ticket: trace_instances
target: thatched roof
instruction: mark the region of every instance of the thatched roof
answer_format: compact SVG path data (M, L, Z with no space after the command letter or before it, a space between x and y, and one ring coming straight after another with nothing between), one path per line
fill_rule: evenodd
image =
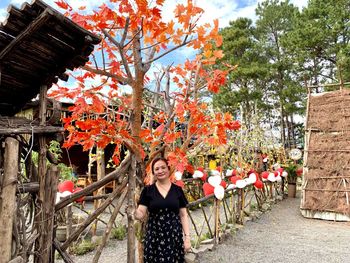
M0 26L0 115L5 116L12 116L21 109L24 105L38 94L41 85L46 85L49 87L59 79L67 81L69 76L65 73L67 69L71 70L83 65L88 61L88 57L94 49L94 45L99 43L100 39L93 34L79 26L40 0L35 0L30 4L26 3L19 9L13 6L9 6L7 19Z
M349 143L350 139L350 109L349 105L350 97L350 90L344 89L337 91L329 92L310 96L309 100L307 121L306 128L306 135L304 172L303 197L301 207L304 216L318 218L336 220L350 220L350 147Z

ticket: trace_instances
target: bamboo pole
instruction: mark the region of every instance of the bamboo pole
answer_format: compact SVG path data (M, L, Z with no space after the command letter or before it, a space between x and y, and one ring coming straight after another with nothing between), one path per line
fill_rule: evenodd
M14 217L14 211L16 211L16 191L17 181L18 167L19 145L18 141L8 136L5 141L5 148L4 169L3 180L0 203L0 256L0 263L6 263L11 260L12 242L12 232Z

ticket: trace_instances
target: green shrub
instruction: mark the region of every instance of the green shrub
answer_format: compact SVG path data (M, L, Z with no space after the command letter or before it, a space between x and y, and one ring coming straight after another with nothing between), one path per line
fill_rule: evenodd
M118 223L117 227L113 228L111 232L111 237L118 240L122 240L126 237L127 233L127 229L125 225L119 224Z
M83 240L82 242L77 244L72 247L72 253L76 255L83 255L94 250L97 245L96 243L91 242L91 240Z

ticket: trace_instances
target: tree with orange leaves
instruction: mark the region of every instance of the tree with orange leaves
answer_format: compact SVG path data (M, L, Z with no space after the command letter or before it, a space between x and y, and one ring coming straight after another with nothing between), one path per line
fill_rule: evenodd
M80 75L74 74L76 86L71 88L60 87L50 95L54 97L67 97L73 99L75 103L70 109L73 114L63 120L69 135L65 143L67 147L80 143L85 150L95 147L103 148L110 144L116 145L113 158L117 166L120 161L120 150L122 145L126 145L133 156L133 171L138 171L137 177L143 177L144 158L151 159L166 148L169 161L174 168L181 171L193 169L187 159L191 150L202 144L218 145L226 144L227 130L239 129L239 124L228 114L214 113L200 97L199 91L206 89L212 92L218 92L221 85L225 84L227 72L234 67L223 70L211 70L210 65L215 64L217 58L221 58L224 54L216 48L222 44L222 38L218 33L219 27L217 19L212 25L208 23L200 25L199 20L204 11L188 0L185 5L179 3L174 11L174 19L167 22L161 17L164 0L149 1L145 0L108 0L91 14L84 14L84 6L76 12L63 0L58 0L57 5L66 11L66 15L85 28L99 35L102 40L91 61L84 66ZM193 61L187 60L183 65L169 66L159 72L153 85L148 74L155 61L182 47L203 51ZM130 190L128 205L129 209L128 213L129 235L133 235L134 192ZM131 240L128 244L128 262L133 262L133 244ZM135 188L135 176L129 176L129 189ZM131 93L124 93L127 88L131 89ZM152 94L148 99L145 94Z

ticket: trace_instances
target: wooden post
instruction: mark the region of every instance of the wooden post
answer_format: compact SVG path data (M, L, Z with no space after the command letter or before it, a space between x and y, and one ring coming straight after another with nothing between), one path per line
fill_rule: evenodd
M5 141L5 150L3 182L1 194L0 205L0 245L0 263L6 263L11 260L12 242L12 234L14 215L14 211L16 211L16 191L17 181L18 167L19 149L19 145L18 141L8 136Z
M219 201L216 197L214 202L215 208L215 232L214 243L217 244L219 243L220 224L220 199Z
M102 180L105 176L105 169L104 152L102 148L97 147L96 150L96 155L97 175L97 181L98 181ZM104 187L101 187L93 194L97 196L105 194L105 190ZM98 208L101 204L101 200L94 200L94 210L98 209ZM97 218L93 226L93 235L96 235L98 220L98 218Z
M39 193L36 202L38 205L35 214L35 227L37 228L39 235L35 243L34 263L47 263L52 261L52 257L53 249L52 251L54 219L55 203L55 199L57 190L58 178L58 172L57 167L53 166L47 172L47 152L46 137L43 135L39 135L39 159L38 166L39 188ZM40 126L44 127L46 123L47 102L46 98L47 92L47 86L43 84L40 88L40 94L39 99L40 103L39 114Z

